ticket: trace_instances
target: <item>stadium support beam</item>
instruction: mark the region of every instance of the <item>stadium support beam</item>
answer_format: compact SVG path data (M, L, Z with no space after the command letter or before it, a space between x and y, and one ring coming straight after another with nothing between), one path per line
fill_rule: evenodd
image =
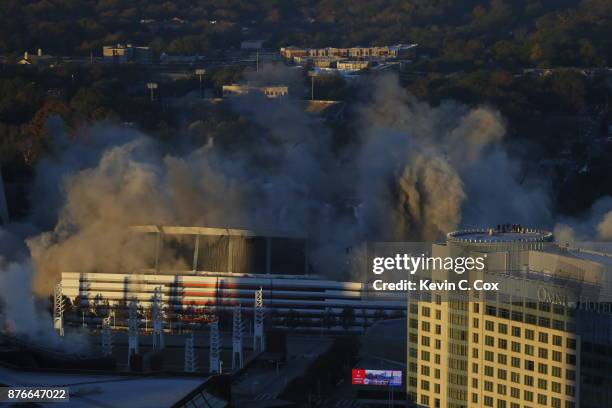
M209 324L210 330L210 344L209 367L209 371L212 373L221 373L220 347L219 323L217 319L215 322Z
M61 282L55 286L54 291L54 320L53 318L55 332L56 331L60 336L64 336L63 319L63 313L65 308L62 290L62 286Z
M265 351L264 319L264 315L265 311L263 303L263 288L261 287L255 291L254 316L254 326L253 349L256 352L261 352Z
M184 371L191 373L196 372L198 367L197 361L197 357L195 353L195 348L194 346L195 342L194 333L192 332L185 340L185 346L184 367Z
M154 288L154 294L152 300L151 312L151 316L153 323L153 337L152 346L154 350L160 350L165 347L163 333L163 313L162 290L162 286L158 286Z
M137 301L135 298L130 301L129 306L128 329L128 364L131 369L131 362L132 356L139 353L139 342L138 333L139 329L138 306Z
M232 347L232 371L238 370L243 368L244 359L243 358L243 324L241 310L241 305L239 304L234 306L233 317Z

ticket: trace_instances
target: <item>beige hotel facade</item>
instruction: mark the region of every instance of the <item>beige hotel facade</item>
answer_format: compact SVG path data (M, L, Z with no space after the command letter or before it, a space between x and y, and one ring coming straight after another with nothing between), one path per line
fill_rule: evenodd
M479 407L510 408L593 408L612 407L612 316L609 293L612 258L604 253L557 246L549 232L526 229L518 225L503 225L496 228L460 231L448 234L446 242L433 245L431 255L435 257L485 256L486 269L458 275L452 271L431 271L432 281L458 280L499 282L500 291L433 292L413 294L408 303L407 379L406 384L408 398L413 406L455 408Z

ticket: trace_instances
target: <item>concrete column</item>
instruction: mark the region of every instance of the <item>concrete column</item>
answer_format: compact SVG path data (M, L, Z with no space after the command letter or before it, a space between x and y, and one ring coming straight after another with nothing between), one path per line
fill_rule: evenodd
M197 271L198 260L199 250L199 235L196 235L195 240L195 246L193 260L193 272L196 273Z

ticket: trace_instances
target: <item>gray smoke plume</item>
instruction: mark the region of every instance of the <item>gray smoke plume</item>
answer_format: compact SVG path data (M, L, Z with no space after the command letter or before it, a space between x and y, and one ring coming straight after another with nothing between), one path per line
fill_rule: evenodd
M449 101L435 107L419 102L402 89L394 76L375 77L362 91L364 99L352 108L354 138L343 147L334 146L332 133L319 118L306 114L302 102L290 97L272 101L252 95L232 101L233 109L254 124L259 131L243 135L245 144L224 150L217 144L169 152L163 145L136 131L101 124L82 131L83 135L65 144L39 166L34 197L47 197L33 213L38 225L53 225L45 232L30 238L28 243L36 273L32 282L37 293L48 294L62 271L132 271L150 263L154 252L125 227L135 224L221 226L258 229L295 230L310 236L313 262L318 273L339 278L346 267L345 254L364 241L433 240L460 226L477 224L549 219L545 189L519 181L518 167L503 150L504 123L496 111L486 108L471 109ZM264 68L258 73L248 73L250 83L268 84L294 80L295 73L287 68ZM176 256L176 269L188 269ZM182 135L177 135L177 145L185 144Z
M593 247L593 241L612 241L612 197L605 197L596 201L587 213L580 217L566 218L558 221L554 230L556 239L559 243L579 246L584 247ZM610 248L610 244L600 243L608 248Z

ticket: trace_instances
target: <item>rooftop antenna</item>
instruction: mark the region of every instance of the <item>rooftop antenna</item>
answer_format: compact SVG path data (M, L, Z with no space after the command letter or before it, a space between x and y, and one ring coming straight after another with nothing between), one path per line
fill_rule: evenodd
M232 349L232 370L242 369L243 365L243 328L244 328L242 320L241 309L241 305L239 304L235 306L234 305L233 316Z
M263 304L263 290L261 286L259 289L255 291L254 318L254 329L253 348L255 352L263 352L265 349L264 326L264 314L265 312Z
M128 365L130 365L132 355L138 354L139 350L139 337L138 339L139 322L137 308L137 301L134 297L129 304L128 331Z
M62 291L62 286L61 282L55 286L54 291L54 329L60 336L64 336L63 319L63 314L65 306Z
M220 356L220 346L219 325L219 321L217 320L209 324L210 328L210 344L209 367L209 371L212 373L221 373Z
M164 343L163 332L163 317L162 294L162 286L157 286L154 290L152 309L153 331L153 341L152 346L154 350L160 350L165 347Z
M111 315L110 315L102 320L101 343L102 353L104 356L108 356L112 355L112 338L111 319Z
M184 371L191 373L197 371L197 358L195 354L194 345L195 341L193 331L185 340L185 352Z

